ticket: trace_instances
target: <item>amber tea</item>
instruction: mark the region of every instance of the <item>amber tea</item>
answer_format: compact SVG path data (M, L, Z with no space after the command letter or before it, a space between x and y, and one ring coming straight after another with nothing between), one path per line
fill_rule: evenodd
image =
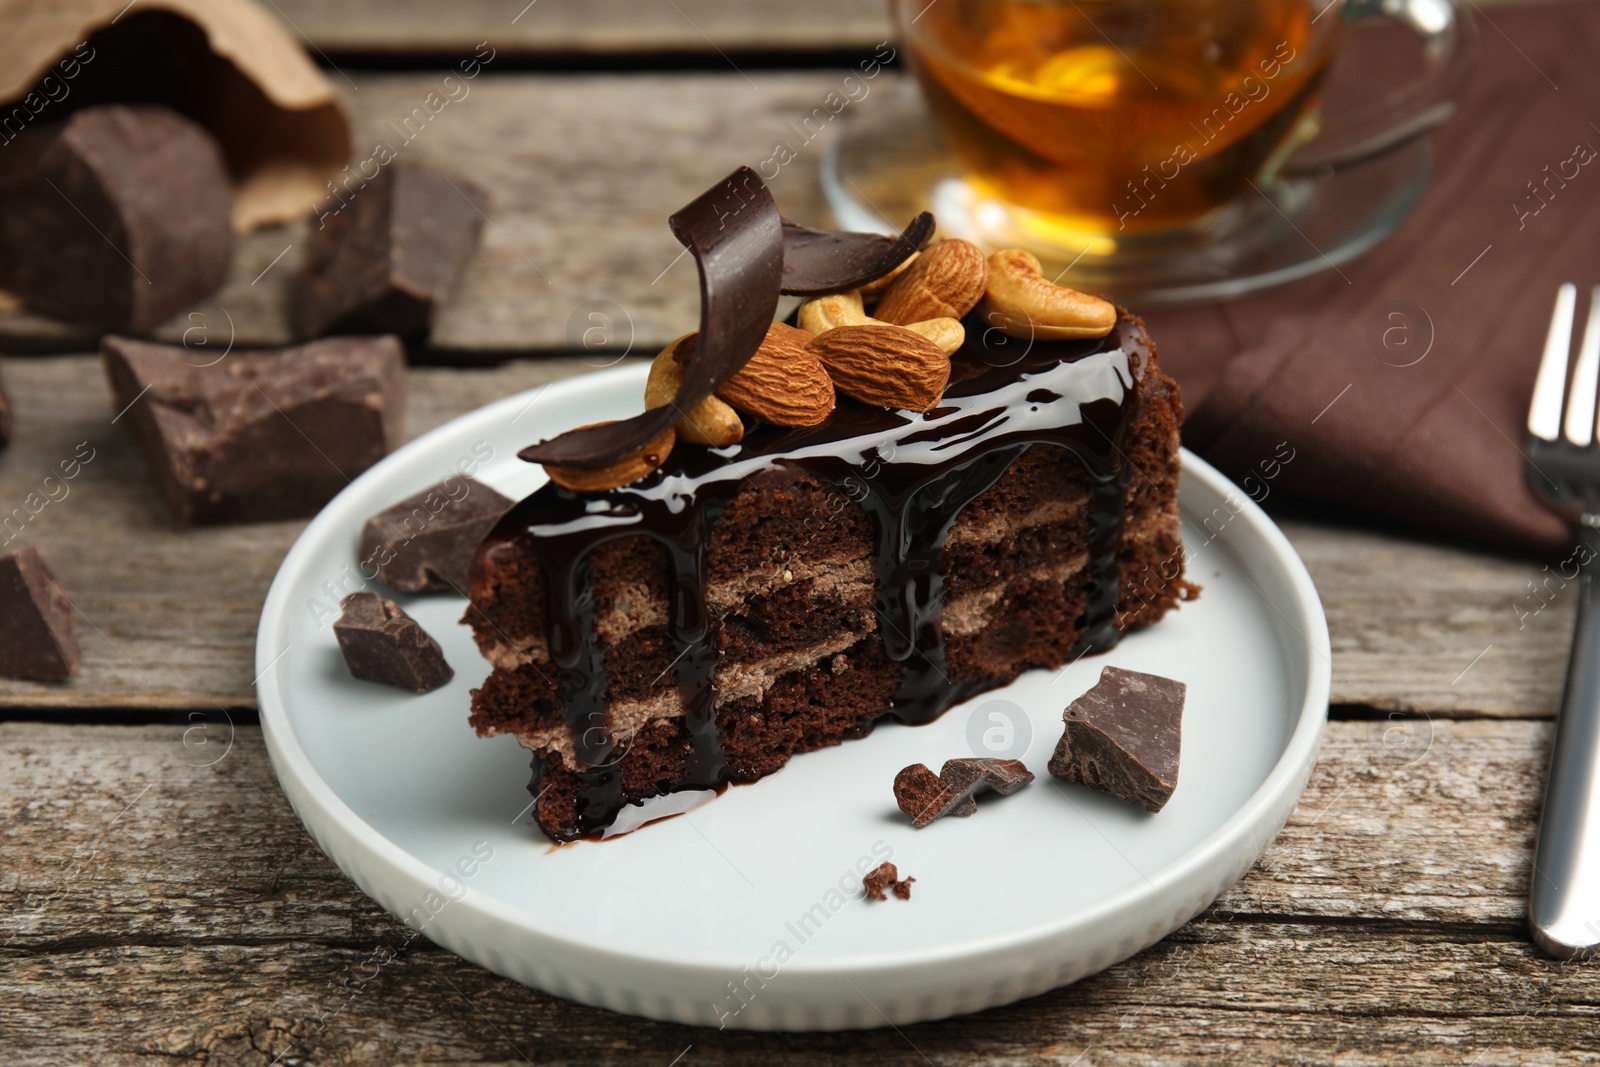
M926 99L969 171L967 180L981 193L1046 215L1066 227L1113 235L1172 230L1207 220L1313 131L1319 86L1337 35L1338 17L1317 20L1319 5L1303 0L1159 0L1136 5L1110 0L937 0L923 10L901 11L909 49Z

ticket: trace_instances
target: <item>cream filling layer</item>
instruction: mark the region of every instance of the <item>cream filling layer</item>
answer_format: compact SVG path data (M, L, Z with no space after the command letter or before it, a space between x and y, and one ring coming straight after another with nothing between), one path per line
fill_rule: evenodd
M874 632L875 628L846 632L803 649L787 651L750 663L728 664L717 669L716 682L719 700L760 699L781 677L843 652ZM964 636L978 633L992 621L999 603L1013 586L1026 582L1045 580L1064 584L1079 574L1087 564L1087 553L1080 553L971 592L946 603L940 626L947 636ZM646 699L613 700L609 708L609 722L615 745L625 753L628 743L649 724L685 714L678 688L666 685ZM510 730L522 746L550 757L558 755L565 767L576 767L571 732L564 722L539 727Z
M742 573L734 578L708 582L706 593L708 607L714 612L726 612L753 598L770 594L787 584L811 580L813 596L835 598L848 603L870 604L877 582L871 559L864 556L852 558L792 559ZM998 544L1019 531L1038 526L1072 521L1088 507L1087 494L1049 501L1017 518L995 515L981 521L963 514L947 538L950 545ZM644 583L630 583L617 590L613 608L596 621L597 634L605 644L615 644L639 630L668 624L665 600L652 595ZM531 662L544 663L549 661L546 635L534 634L515 637L492 632L481 651L495 668L509 670Z

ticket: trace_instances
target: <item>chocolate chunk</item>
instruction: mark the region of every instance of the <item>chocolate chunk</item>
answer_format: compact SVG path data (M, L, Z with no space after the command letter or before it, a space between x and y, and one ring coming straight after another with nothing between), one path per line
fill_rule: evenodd
M396 604L372 592L359 592L347 596L341 603L342 613L333 628L348 668L354 677L418 693L428 692L448 683L454 675L437 642Z
M701 325L674 402L627 419L576 429L523 449L518 456L526 461L585 470L601 468L642 447L744 367L765 338L782 292L813 293L837 291L885 275L915 251L932 231L932 215L920 214L899 238L811 230L782 220L769 190L753 170L744 166L669 218L675 236L694 256L700 273Z
M173 513L183 521L197 523L274 520L310 515L401 441L405 402L405 361L399 341L393 337L332 339L268 353L231 353L219 360L200 360L186 348L108 337L102 343L102 356L121 420L128 424Z
M11 403L9 396L5 389L3 380L0 380L0 450L4 449L9 443L12 437L13 429L13 415Z
M911 893L910 884L916 880L913 876L900 881L896 867L893 863L885 862L863 877L863 885L868 899L882 901L888 899L885 890L892 890L895 896L903 900L909 900Z
M1106 666L1097 684L1064 710L1065 731L1048 766L1052 776L1082 784L1132 803L1139 803L1152 813L1160 811L1176 788L1179 766L1182 716L1187 685L1159 676Z
M399 161L382 168L373 179L343 195L340 206L319 216L319 226L311 231L292 312L298 336L312 337L328 333L393 333L407 337L424 337L431 331L437 306L443 301L479 239L489 196L472 182L415 162Z
M64 121L28 129L0 154L0 287L21 295L33 310L65 320L86 322L110 330L145 332L218 289L225 279L233 249L231 186L218 145L204 129L167 108L156 106L110 106L82 109Z
M393 588L406 592L451 591L466 595L469 568L478 545L513 502L485 485L465 477L453 477L396 504L367 520L362 534L360 548L366 574L375 570L379 578Z
M62 681L78 671L82 653L74 633L73 610L67 595L35 549L29 547L0 557L0 678Z
M911 818L915 827L922 828L938 818L948 815L960 817L971 816L977 809L975 794L991 790L1002 795L1014 794L1034 779L1021 761L989 758L964 758L947 760L937 776L924 764L906 766L897 775L894 782L894 793L900 809Z

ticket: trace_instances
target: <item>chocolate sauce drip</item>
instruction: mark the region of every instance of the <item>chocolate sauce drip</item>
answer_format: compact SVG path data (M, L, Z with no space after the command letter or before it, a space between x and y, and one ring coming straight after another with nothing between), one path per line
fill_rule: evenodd
M824 425L799 429L759 426L729 449L678 447L659 471L631 485L599 494L577 494L550 483L514 508L490 537L490 543L512 541L541 561L547 575L550 654L561 674L566 716L585 786L579 821L585 833L607 826L625 802L616 765L627 749L613 741L605 718L607 677L595 626L596 610L586 562L596 547L619 538L645 536L665 546L670 560L670 632L676 657L670 670L682 699L688 751L682 789L718 787L730 777L716 722L717 625L706 603L706 551L721 515L751 476L777 468L795 468L837 487L874 517L878 629L889 659L905 664L902 684L885 713L907 723L928 723L953 704L994 683L975 678L957 686L949 680L941 622L946 538L963 508L989 488L1032 445L1060 447L1076 458L1094 481L1089 511L1089 606L1077 652L1105 650L1115 644L1120 574L1117 557L1129 476L1122 443L1135 406L1134 364L1148 357L1139 326L1125 317L1111 336L1100 340L1036 344L1019 359L1005 349L984 350L981 325L968 333L980 339L962 351L962 377L948 388L940 407L926 414L892 411L843 401ZM535 790L544 758L535 757Z

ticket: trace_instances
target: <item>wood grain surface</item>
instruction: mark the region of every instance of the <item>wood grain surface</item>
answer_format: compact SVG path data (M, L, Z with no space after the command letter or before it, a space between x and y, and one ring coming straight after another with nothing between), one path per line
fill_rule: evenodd
M21 353L0 370L17 405L17 440L0 455L0 550L36 544L75 598L84 671L64 686L0 681L0 1065L77 1065L645 1064L1169 1065L1600 1064L1600 964L1558 964L1533 950L1522 928L1530 858L1576 595L1542 565L1277 510L1324 598L1334 648L1332 717L1311 783L1287 826L1247 877L1206 914L1148 951L1070 988L974 1016L894 1030L824 1035L744 1035L658 1024L577 1006L513 984L431 945L367 900L316 848L277 787L252 710L255 624L268 584L304 522L184 530L168 516L114 409L88 334L21 313L0 294L0 353ZM507 394L659 347L697 321L696 278L664 220L717 175L791 145L797 156L771 182L788 215L827 223L817 172L827 139L905 84L888 70L814 138L803 125L888 32L878 0L453 0L269 0L326 67L353 110L358 160L379 146L468 174L492 193L484 237L411 374L410 436ZM288 289L310 223L250 234L222 291L160 330L207 361L226 348L285 342ZM496 53L467 95L422 120L416 108L484 40ZM89 453L64 495L44 478ZM1202 552L1191 573L1204 584L1215 565Z
M812 50L828 52L872 46L892 33L888 0L670 0L457 0L445 5L422 0L275 0L273 7L298 35L325 54L433 55L472 47L482 40L508 52L570 61L573 54L608 59L655 53L680 53L728 63L755 54ZM1485 7L1527 0L1483 0ZM913 14L929 0L910 0Z
M890 32L888 6L883 0L810 0L802 4L779 0L455 0L446 5L420 0L360 0L328 3L317 0L275 0L277 11L293 28L325 53L435 53L472 47L482 40L501 50L569 58L573 55L606 56L670 52L708 55L838 49L881 42Z
M357 162L386 146L398 157L434 163L482 184L491 196L483 238L434 328L433 345L454 352L638 351L652 356L668 341L696 327L698 292L694 263L666 227L669 215L740 164L759 165L786 143L797 157L783 168L764 171L787 216L814 224L828 223L817 174L825 140L858 111L881 102L902 80L886 70L853 91L858 100L827 121L806 123L851 70L721 73L494 76L490 71L454 89L458 98L431 117L414 117L430 92L440 92L445 72L399 74L350 71L353 88L339 81L354 115ZM243 239L227 284L216 296L170 321L156 333L171 342L232 339L244 346L287 342L287 295L310 222L259 231ZM84 331L24 314L0 315L0 351L84 351L94 343Z
M1230 1063L1591 1063L1600 1049L1600 969L1558 964L1535 953L1521 935L1522 899L1549 725L1530 721L1434 722L1427 746L1397 744L1392 721L1331 722L1319 766L1294 817L1254 870L1210 911L1153 949L1073 987L965 1019L859 1034L769 1036L726 1033L645 1022L567 1003L515 985L436 948L373 905L332 866L300 827L265 762L259 731L217 715L169 726L0 725L0 800L8 892L0 945L0 1035L10 1035L12 1064L203 1062L209 1064L436 1062L668 1063L690 1045L694 1063L935 1063L1181 1063L1222 1056Z
M0 680L0 707L206 707L253 706L254 627L271 578L304 522L286 522L203 529L181 529L168 514L117 415L96 358L11 359L4 370L17 408L18 439L0 458L0 500L10 505L9 547L36 545L73 596L86 657L82 674L65 685ZM1334 648L1333 703L1365 705L1385 711L1513 716L1554 714L1574 606L1571 594L1556 594L1542 611L1526 614L1526 585L1543 574L1540 565L1355 530L1291 521L1285 527L1322 593ZM408 431L413 435L505 395L594 367L593 361L572 357L512 362L491 370L412 369ZM43 493L44 478L87 445L94 455L60 499L29 515L28 493ZM1209 572L1204 553L1194 561L1193 576L1203 584Z

